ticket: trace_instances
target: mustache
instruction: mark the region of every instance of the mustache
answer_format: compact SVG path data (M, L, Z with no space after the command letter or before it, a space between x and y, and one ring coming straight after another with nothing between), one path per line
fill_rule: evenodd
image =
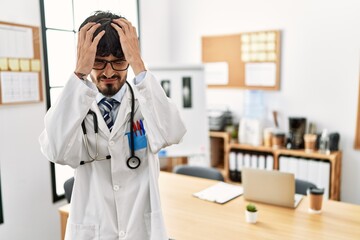
M98 76L97 79L99 81L109 79L116 79L114 78L119 79L121 78L119 74L115 74L110 77L108 77L104 75Z

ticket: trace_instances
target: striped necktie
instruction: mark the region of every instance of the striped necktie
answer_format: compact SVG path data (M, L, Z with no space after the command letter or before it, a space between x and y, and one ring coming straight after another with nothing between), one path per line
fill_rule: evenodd
M102 111L103 117L110 131L112 130L114 123L111 114L111 112L114 106L116 100L115 100L111 98L104 98L99 102L99 106Z

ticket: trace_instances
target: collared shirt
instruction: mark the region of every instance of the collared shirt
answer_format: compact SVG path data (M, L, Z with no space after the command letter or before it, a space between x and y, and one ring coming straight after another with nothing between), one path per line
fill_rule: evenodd
M125 82L124 84L121 88L116 94L111 97L112 98L117 101L114 104L114 106L110 114L113 121L114 123L116 120L116 119L119 109L119 107L124 96L127 88L127 84ZM144 79L146 74L146 71L144 71L140 73L133 79L135 85L137 85L141 83ZM96 101L99 106L99 102L105 97L102 93L98 92L96 96ZM102 108L99 109L102 111Z

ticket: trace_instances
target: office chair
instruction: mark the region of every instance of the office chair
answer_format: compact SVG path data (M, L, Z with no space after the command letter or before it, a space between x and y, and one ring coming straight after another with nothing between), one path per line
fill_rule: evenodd
M74 181L74 177L69 178L71 179L66 180L63 186L64 188L65 194L65 198L66 198L68 203L70 203L71 199L71 197L73 189Z
M174 173L179 174L187 175L197 177L203 178L216 180L220 181L224 181L224 178L220 171L214 168L208 167L195 166L183 165L177 165L173 170Z
M295 192L298 194L307 195L307 190L310 188L316 188L318 187L314 184L310 182L298 179L295 179Z

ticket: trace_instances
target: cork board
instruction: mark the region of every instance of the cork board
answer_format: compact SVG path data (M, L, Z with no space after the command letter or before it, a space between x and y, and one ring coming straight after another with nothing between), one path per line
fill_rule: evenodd
M19 104L37 102L43 101L41 63L40 42L40 33L39 27L5 22L0 22L0 32L2 36L0 42L0 104Z
M209 88L234 88L251 89L274 90L280 90L280 84L280 31L265 31L241 33L228 35L212 36L206 36L202 37L202 59L203 63L227 62L228 66L228 83L220 85L208 85Z

